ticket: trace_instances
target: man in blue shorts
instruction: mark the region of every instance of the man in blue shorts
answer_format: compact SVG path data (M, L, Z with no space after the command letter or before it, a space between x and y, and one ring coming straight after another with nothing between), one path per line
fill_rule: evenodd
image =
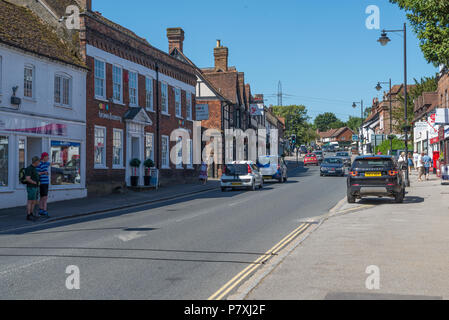
M40 177L40 194L39 211L39 215L43 217L49 217L47 210L47 205L49 189L50 180L49 175L50 166L49 157L48 153L44 152L41 156L41 160L39 165L36 169Z

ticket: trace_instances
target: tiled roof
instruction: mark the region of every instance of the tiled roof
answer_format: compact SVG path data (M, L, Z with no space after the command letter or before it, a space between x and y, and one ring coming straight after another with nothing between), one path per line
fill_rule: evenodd
M203 69L203 74L212 84L217 89L220 94L233 103L236 104L239 102L237 100L238 96L238 76L236 71L220 72L209 72Z
M330 131L322 132L318 132L318 135L322 138L328 138L337 137L341 135L344 131L348 130L353 131L347 127L341 127L343 128L334 129L328 130Z
M68 63L74 65L85 67L84 62L77 56L75 49L73 52L57 35L49 26L45 24L27 8L15 5L5 0L0 0L0 42L14 47L50 58Z
M59 17L66 15L66 8L71 5L75 5L79 7L80 7L80 5L77 1L73 0L43 0L43 2L47 4Z

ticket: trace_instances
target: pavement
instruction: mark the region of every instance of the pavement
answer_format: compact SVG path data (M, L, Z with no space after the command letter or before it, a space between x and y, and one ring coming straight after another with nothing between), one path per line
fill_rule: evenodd
M32 225L37 225L45 223L106 212L113 210L124 209L139 205L162 201L212 190L220 187L218 180L209 180L206 185L199 184L183 184L164 187L157 190L153 189L139 192L130 190L120 194L115 194L56 202L48 204L48 211L51 218L41 218L35 222L30 222L25 220L26 214L26 206L20 207L0 209L0 232L15 228L26 227ZM37 213L37 205L35 211Z
M312 300L379 299L383 300L394 299L449 299L449 231L449 186L443 186L438 178L432 175L430 181L418 182L414 171L411 175L411 184L403 204L395 204L392 200L375 198L359 201L355 204L347 204L344 199L327 215L322 218L317 226L305 237L298 239L275 265L268 265L244 284L228 299L263 300L269 299L282 300Z

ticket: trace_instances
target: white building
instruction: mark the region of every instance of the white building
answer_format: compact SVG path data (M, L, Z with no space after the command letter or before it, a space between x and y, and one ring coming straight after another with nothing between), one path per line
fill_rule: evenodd
M19 169L29 166L32 158L46 152L50 155L51 168L49 201L58 201L83 197L87 195L85 184L86 103L86 69L79 60L69 55L70 51L49 28L44 26L34 15L20 7L1 1L0 10L6 15L19 19L19 27L9 28L9 22L2 19L0 23L6 34L0 34L0 209L26 205L26 187L19 182ZM21 23L23 23L23 34L16 34L22 32Z

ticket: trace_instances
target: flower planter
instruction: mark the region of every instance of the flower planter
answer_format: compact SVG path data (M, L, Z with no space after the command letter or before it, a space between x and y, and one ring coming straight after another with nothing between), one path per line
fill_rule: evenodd
M144 176L144 185L146 186L150 186L151 176Z
M134 187L136 187L138 185L139 177L137 176L131 176L130 178L131 182L131 186Z

